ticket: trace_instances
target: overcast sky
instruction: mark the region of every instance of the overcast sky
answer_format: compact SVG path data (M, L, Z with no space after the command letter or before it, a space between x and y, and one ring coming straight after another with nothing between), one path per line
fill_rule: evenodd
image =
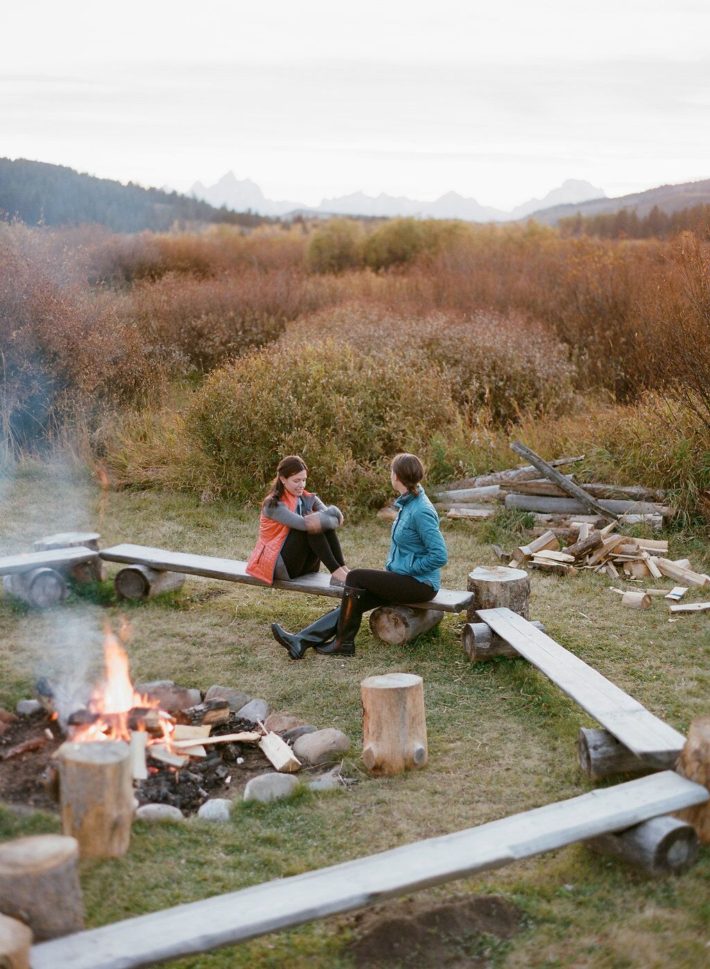
M197 180L210 185L228 170L257 182L268 197L314 204L327 197L359 190L431 200L451 190L506 210L532 197L541 197L568 178L586 179L613 196L661 185L710 177L710 2L706 0L431 0L360 0L350 5L331 0L119 0L5 0L0 11L0 154L67 165L98 176L186 190Z

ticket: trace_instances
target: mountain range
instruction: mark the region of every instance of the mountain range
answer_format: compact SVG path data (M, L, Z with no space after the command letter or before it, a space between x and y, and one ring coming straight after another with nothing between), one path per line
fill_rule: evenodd
M316 206L307 206L297 201L273 200L266 197L260 187L250 179L238 179L231 170L210 187L196 181L190 190L193 196L216 207L222 207L241 212L251 211L260 215L275 217L299 214L314 216L342 215L372 217L412 216L425 218L458 219L475 222L512 221L525 218L535 212L561 206L565 207L590 200L603 201L607 198L603 190L585 181L569 179L540 199L534 198L508 211L482 205L476 199L465 197L452 191L431 202L420 201L401 196L382 194L374 197L361 192L324 199Z

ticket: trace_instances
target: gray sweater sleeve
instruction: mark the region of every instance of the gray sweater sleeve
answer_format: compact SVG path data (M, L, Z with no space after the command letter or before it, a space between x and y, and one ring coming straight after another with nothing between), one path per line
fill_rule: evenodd
M306 525L303 517L287 508L285 504L280 502L275 506L271 507L265 506L263 510L266 517L295 530L306 531ZM339 510L334 506L326 506L318 498L314 504L314 509L319 515L322 530L331 530L339 527L341 520Z

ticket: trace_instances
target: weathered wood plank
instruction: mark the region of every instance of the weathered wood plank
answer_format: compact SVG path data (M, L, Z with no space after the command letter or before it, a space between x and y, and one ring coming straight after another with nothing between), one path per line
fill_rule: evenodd
M479 617L574 700L631 751L652 765L671 766L683 747L685 739L680 733L653 715L638 702L526 620L509 609L500 608L479 611Z
M650 819L707 801L710 796L704 787L669 771L599 790L459 832L402 846L379 854L161 911L35 945L31 951L31 969L134 969L236 943L320 918L378 903L384 899L501 866L612 831L620 831Z
M516 509L547 514L576 515L584 513L587 509L583 502L570 498L551 497L510 493L505 496L504 504L507 509ZM603 509L602 514L607 517L612 517L635 515L660 515L666 517L672 515L672 509L668 506L655 503L629 501L610 499L599 499L598 503Z
M107 561L142 564L158 570L167 570L269 588L267 584L247 573L245 561L152 548L126 543L102 550L100 556ZM330 585L330 576L326 573L311 573L295 580L275 580L273 587L285 590L341 598L344 588ZM466 609L472 597L470 592L441 589L435 598L425 603L407 604L413 608L428 609L457 613Z
M97 551L81 546L76 547L52 549L27 553L23 553L0 558L0 575L5 575L30 571L39 567L67 567L95 559L97 555Z

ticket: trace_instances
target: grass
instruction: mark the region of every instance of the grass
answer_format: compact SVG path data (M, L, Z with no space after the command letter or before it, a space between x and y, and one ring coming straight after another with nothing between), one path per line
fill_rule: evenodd
M530 666L506 659L474 666L465 660L459 639L463 617L446 616L438 630L406 647L385 647L363 629L354 659L288 661L269 636L268 623L276 619L294 628L321 614L323 600L190 577L181 593L139 605L118 607L107 584L90 598L77 596L44 614L18 609L7 598L0 599L0 704L9 707L31 693L35 675L63 659L93 667L103 620L127 616L134 632L129 649L134 680L169 678L187 686L229 685L266 698L275 710L288 710L321 727L338 726L354 742L344 770L358 781L346 791L320 795L305 792L291 802L262 806L237 805L229 824L217 826L193 820L179 826L135 824L129 854L120 860L82 862L81 879L90 927L346 860L470 826L584 793L592 787L577 767L574 747L579 726L592 726L589 718ZM685 876L653 881L577 845L420 894L434 904L454 894L503 894L526 913L526 928L511 940L489 947L488 964L499 967L672 967L695 969L707 954L709 850ZM662 603L645 612L624 611L604 579L585 574L572 579L533 575L532 612L555 638L680 731L708 710L708 622L701 614L670 623ZM1 483L0 549L5 553L30 549L32 540L54 531L96 529L105 547L120 540L245 559L255 537L255 511L226 503L200 504L195 498L150 492L101 492L88 477L36 465ZM430 751L428 768L389 779L371 779L360 765L361 723L359 683L365 676L395 670L415 672L424 678ZM348 969L354 965L347 943L357 929L345 915L175 963L181 969L224 969L228 967ZM461 589L474 565L496 563L487 539L518 544L522 523L512 517L488 526L457 522L443 524L451 557L444 584ZM345 528L342 537L350 565L381 565L388 545L388 527L376 519ZM56 816L24 815L0 807L0 836L59 830ZM672 534L672 558L690 553L693 563L708 568L708 545Z

